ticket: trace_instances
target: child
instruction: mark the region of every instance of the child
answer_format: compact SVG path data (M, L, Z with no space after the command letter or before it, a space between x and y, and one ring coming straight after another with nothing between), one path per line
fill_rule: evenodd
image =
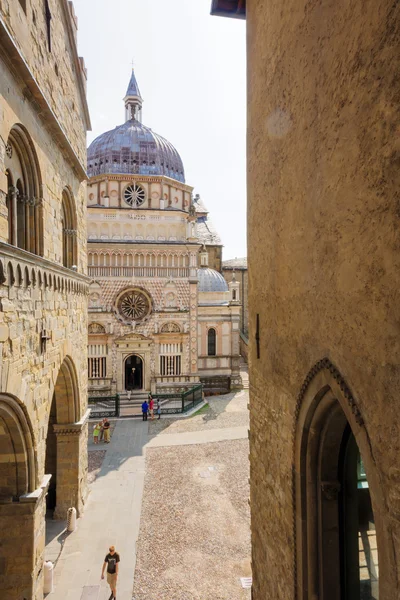
M95 424L93 430L93 438L94 444L98 444L99 442L99 436L102 426L102 422Z

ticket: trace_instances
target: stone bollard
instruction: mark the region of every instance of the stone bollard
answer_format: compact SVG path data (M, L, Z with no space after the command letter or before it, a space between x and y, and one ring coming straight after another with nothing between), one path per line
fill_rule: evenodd
M67 512L67 531L70 532L76 531L75 530L77 526L76 523L76 509L74 508L69 508Z
M46 593L52 593L53 591L53 563L50 561L48 561L44 563L44 583L43 592Z

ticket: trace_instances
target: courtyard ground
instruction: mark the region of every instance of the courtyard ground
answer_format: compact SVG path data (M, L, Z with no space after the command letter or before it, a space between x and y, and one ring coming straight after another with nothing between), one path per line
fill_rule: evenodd
M60 536L60 528L53 542L54 551L58 551L63 539L63 547L55 568L55 591L48 597L57 600L104 600L110 596L106 583L99 580L102 562L109 545L114 543L122 556L118 586L118 600L219 600L250 599L250 591L241 588L240 577L250 576L250 542L248 496L248 414L247 410L248 390L210 399L210 405L188 419L164 419L145 422L133 419L116 420L110 444L96 446L89 440L89 478L91 490L84 517L78 520L78 530L67 536Z
M153 598L160 600L237 600L250 598L250 589L242 589L240 578L250 576L249 486L248 439L238 439L208 442L191 444L188 437L185 445L168 446L168 435L182 438L184 433L226 429L235 432L247 424L247 391L211 398L209 407L190 419L177 421L165 420L151 422L148 429L152 434L162 431L164 447L148 447L146 454L146 471L133 598L137 600Z

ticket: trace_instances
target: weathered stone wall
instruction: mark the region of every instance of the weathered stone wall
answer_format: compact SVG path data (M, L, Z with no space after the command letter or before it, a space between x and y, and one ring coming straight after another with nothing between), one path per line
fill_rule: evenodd
M73 48L76 43L77 22L74 16L72 4L64 0L59 0L49 3L51 13L50 28L51 52L49 46L44 3L40 0L26 0L26 14L18 0L0 0L0 15L29 67L33 76L40 86L43 95L68 136L69 141L83 165L86 164L86 128L85 109L81 93L85 91L86 73L82 60L78 58ZM7 93L14 93L12 89Z
M24 96L24 84L11 73L8 64L0 57L0 79L5 91L1 104L0 115L0 158L1 162L0 185L0 196L4 198L7 193L7 181L5 173L9 161L5 151L12 127L16 124L23 124L32 140L35 152L37 156L42 180L43 234L44 257L62 265L62 228L61 217L62 193L65 188L69 189L72 195L77 217L78 272L86 273L87 258L86 247L86 184L82 182L65 158L57 142L50 133L45 130L43 122ZM6 226L1 237L1 241L8 242L8 230ZM7 220L7 212L3 220Z
M206 245L206 249L208 253L208 263L209 267L220 272L222 267L222 246Z
M398 556L400 552L400 526L399 519L400 478L397 466L400 448L398 391L400 384L399 324L397 296L400 282L398 229L399 149L398 145L400 5L390 0L366 2L288 0L285 4L268 0L247 0L248 51L248 122L249 290L251 359L251 490L254 600L292 600L294 596L294 552L292 478L292 433L294 425L296 400L307 372L316 361L327 355L344 376L356 399L368 433L373 459L366 469L377 474L384 502L378 505L373 487L371 493L374 511L378 513ZM398 587L382 584L381 598L393 600L398 597ZM259 318L260 355L255 342L257 314ZM392 563L387 566L398 582L399 565ZM377 529L378 547L382 530Z
M229 284L233 279L233 275L235 275L235 279L239 284L239 300L241 304L240 327L241 332L248 336L248 323L249 319L248 308L248 270L241 268L229 268L222 266L222 274L227 282Z
M26 15L18 1L1 0L0 7L0 213L0 458L10 485L0 488L0 523L4 533L0 547L0 587L10 600L23 598L43 599L43 564L46 500L49 478L45 478L46 440L49 429L54 427L58 455L48 459L57 481L56 516L66 517L66 508L72 505L81 513L87 496L87 310L88 280L86 276L86 206L84 172L86 149L86 119L80 87L79 61L69 25L70 4L61 0L51 3L52 52L45 43L44 6L40 0L26 0ZM25 169L26 180L36 176L35 196L24 196L25 206L39 206L40 218L38 222L26 218L24 224L31 237L42 237L43 257L11 245L8 230L10 199L6 170L13 172L22 165ZM78 255L77 272L62 266L62 247L63 227L61 221L62 192L66 187L73 198ZM8 145L10 132L16 125L26 136L27 146ZM48 425L52 402L55 402L53 422Z

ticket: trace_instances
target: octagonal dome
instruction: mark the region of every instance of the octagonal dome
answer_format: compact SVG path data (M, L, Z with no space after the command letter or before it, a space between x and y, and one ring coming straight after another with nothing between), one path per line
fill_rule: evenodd
M130 174L167 176L183 183L185 182L183 163L177 151L171 143L141 123L141 119L143 102L133 69L124 101L125 107L126 122L112 130L106 132L97 137L89 146L87 156L87 170L90 177L102 174Z
M217 271L208 267L206 268L203 267L198 269L198 281L199 279L198 288L198 292L228 292L228 285L226 281L222 275Z
M88 176L103 174L123 174L164 175L185 183L184 170L182 161L177 151L171 143L135 119L130 120L110 131L103 133L92 142L88 148L87 165Z

